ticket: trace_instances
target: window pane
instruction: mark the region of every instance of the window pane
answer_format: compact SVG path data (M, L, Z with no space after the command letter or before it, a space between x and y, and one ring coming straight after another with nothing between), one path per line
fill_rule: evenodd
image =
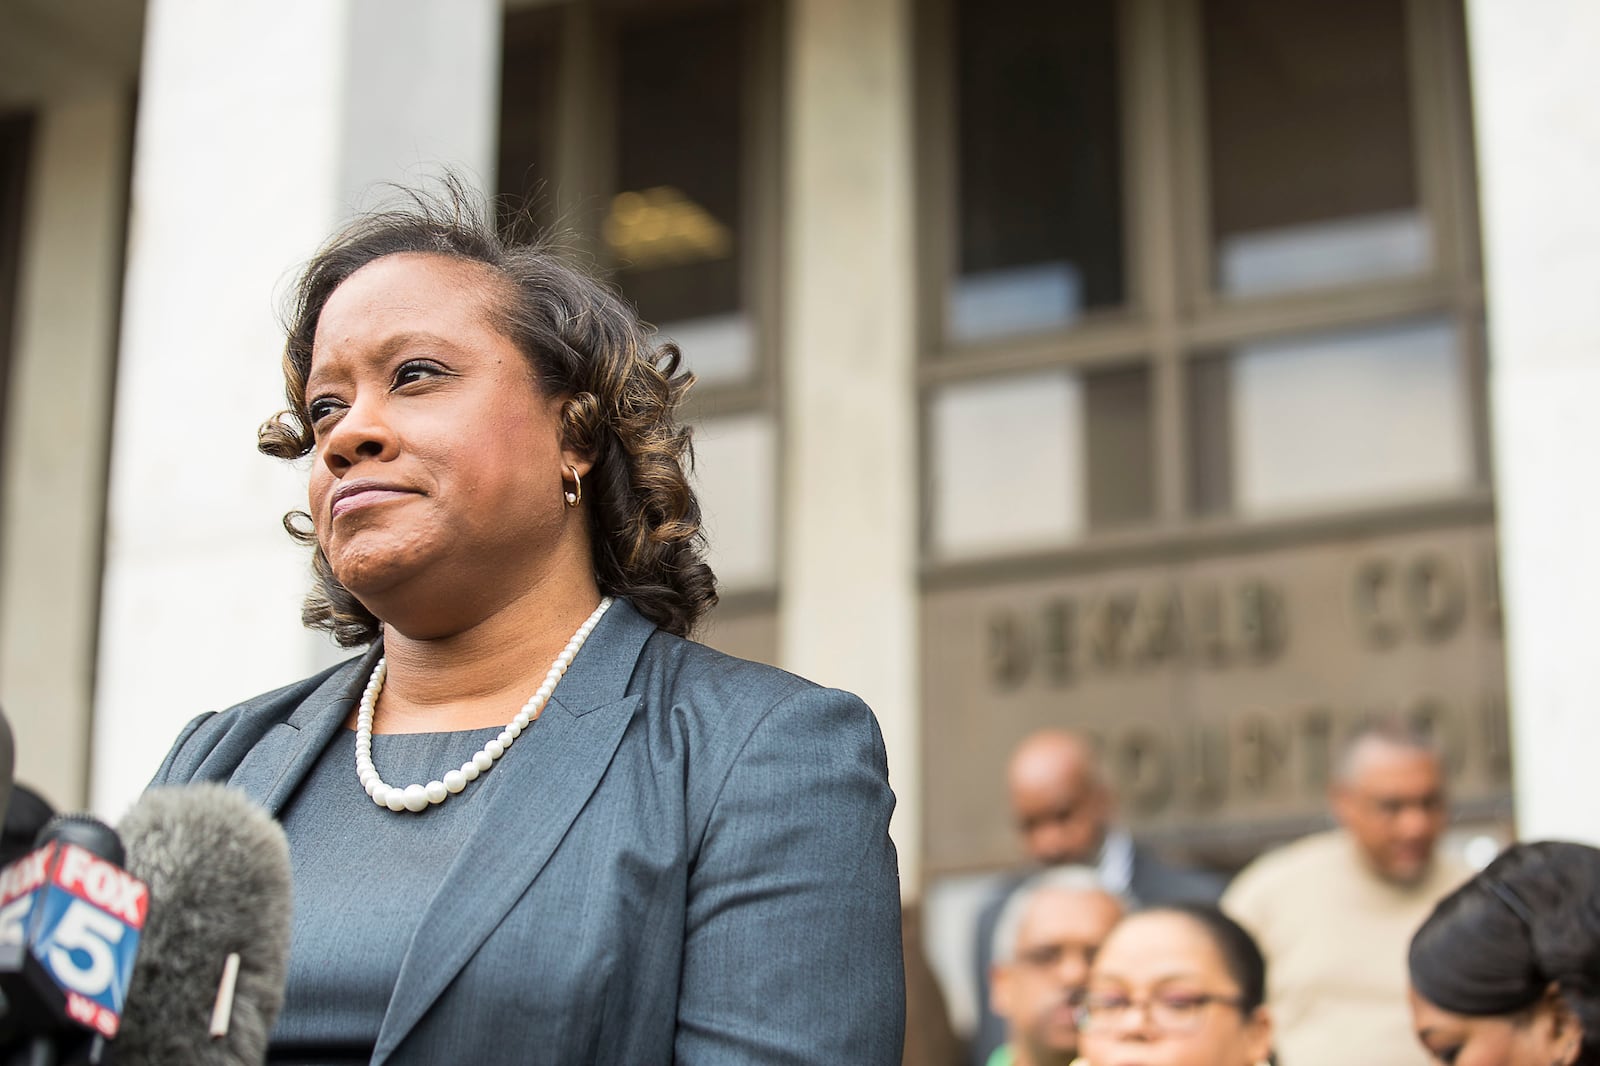
M934 487L934 546L939 554L949 556L980 554L1000 550L1050 546L1079 535L1087 525L1084 505L1083 398L1077 377L1062 371L951 385L936 394L931 414Z
M934 504L932 540L936 554L946 557L974 556L1058 546L1086 532L1149 518L1152 512L1149 373L1144 366L1073 373L1061 370L967 382L944 387L934 397L930 416Z
M1144 521L1154 516L1154 502L1151 397L1149 368L1142 366L1093 370L1082 377L1087 409L1087 442L1089 459L1087 496L1091 528L1103 529Z
M958 0L955 6L956 143L959 226L956 271L946 302L947 331L956 342L1056 329L1069 324L1087 309L1120 305L1125 300L1116 18L1113 0L1065 4L1047 0Z
M694 479L707 534L709 561L724 591L775 586L776 582L776 433L773 418L762 413L705 420L696 427Z
M1233 462L1229 378L1230 362L1225 356L1192 359L1188 364L1186 396L1191 445L1188 454L1189 511L1198 515L1224 514L1232 508Z
M1231 295L1252 295L1339 285L1423 272L1431 260L1431 231L1419 205L1414 160L1404 0L1343 0L1336 4L1284 3L1280 0L1205 0L1203 18L1212 228L1217 289Z
M558 23L549 11L533 10L507 13L504 24L497 187L502 203L502 210L527 211L539 229L549 229L556 220L555 117L559 70ZM514 221L510 214L502 214L502 226Z
M1190 368L1192 428L1191 504L1201 513L1230 510L1243 515L1259 515L1344 505L1381 503L1465 489L1473 483L1471 433L1456 329L1444 320L1428 320L1326 336L1247 345L1218 357L1198 360Z
M746 52L741 6L725 6L633 16L619 34L615 197L604 222L603 236L619 269L617 281L645 318L682 345L688 365L709 382L750 377L754 366L754 332L742 290L744 188L742 182L744 141L742 118L746 95L740 59Z

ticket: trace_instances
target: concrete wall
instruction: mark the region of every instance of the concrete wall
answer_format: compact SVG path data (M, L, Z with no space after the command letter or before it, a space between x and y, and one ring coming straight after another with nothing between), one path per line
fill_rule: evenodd
M26 199L12 376L3 424L6 437L0 539L0 699L17 735L16 779L40 790L56 807L82 807L87 797L88 750L100 577L105 468L120 277L131 100L126 92L103 90L39 106Z
M1513 0L1469 0L1469 14L1490 331L1492 418L1508 652L1519 835L1528 838L1561 837L1600 843L1600 810L1595 803L1591 777L1600 743L1600 687L1594 668L1594 608L1600 597L1600 495L1595 489L1594 461L1600 449L1600 203L1594 190L1600 170L1600 111L1594 92L1593 58L1600 49L1600 6L1585 0L1547 0L1533 7Z

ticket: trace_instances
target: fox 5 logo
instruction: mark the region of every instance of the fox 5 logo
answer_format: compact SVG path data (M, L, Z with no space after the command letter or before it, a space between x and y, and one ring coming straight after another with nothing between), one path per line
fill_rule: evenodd
M146 885L120 868L70 844L63 847L42 849L6 870L5 879L13 891L0 910L0 945L24 947L65 994L70 1015L110 1036L115 1035L150 901Z
M109 912L52 884L41 895L32 950L62 988L85 998L120 1016L138 948L139 931Z

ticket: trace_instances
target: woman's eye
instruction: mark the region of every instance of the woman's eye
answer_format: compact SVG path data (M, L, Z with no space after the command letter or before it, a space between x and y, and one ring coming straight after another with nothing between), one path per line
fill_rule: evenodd
M1206 1002L1206 997L1193 995L1174 995L1162 996L1159 1000L1160 1005L1168 1010L1175 1012L1186 1012L1196 1010Z
M398 387L410 384L440 374L442 369L436 364L425 360L411 360L401 365L396 371L394 377L394 385Z
M1457 1059L1461 1050L1460 1046L1457 1046L1434 1051L1434 1058L1444 1066L1451 1066Z
M330 398L319 398L311 402L307 408L311 423L315 427L337 412L340 406L337 400Z

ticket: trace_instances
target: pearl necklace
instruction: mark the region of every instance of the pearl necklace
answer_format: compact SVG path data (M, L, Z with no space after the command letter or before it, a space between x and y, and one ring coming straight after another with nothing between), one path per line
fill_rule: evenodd
M499 735L490 741L460 767L425 785L415 783L403 788L387 785L378 774L371 758L373 717L386 675L386 658L380 658L375 666L361 699L358 711L355 748L357 774L363 788L376 804L397 812L405 811L420 812L464 790L467 784L491 768L518 736L537 719L576 655L613 601L610 596L602 598L594 611L579 628L554 662L540 687Z

